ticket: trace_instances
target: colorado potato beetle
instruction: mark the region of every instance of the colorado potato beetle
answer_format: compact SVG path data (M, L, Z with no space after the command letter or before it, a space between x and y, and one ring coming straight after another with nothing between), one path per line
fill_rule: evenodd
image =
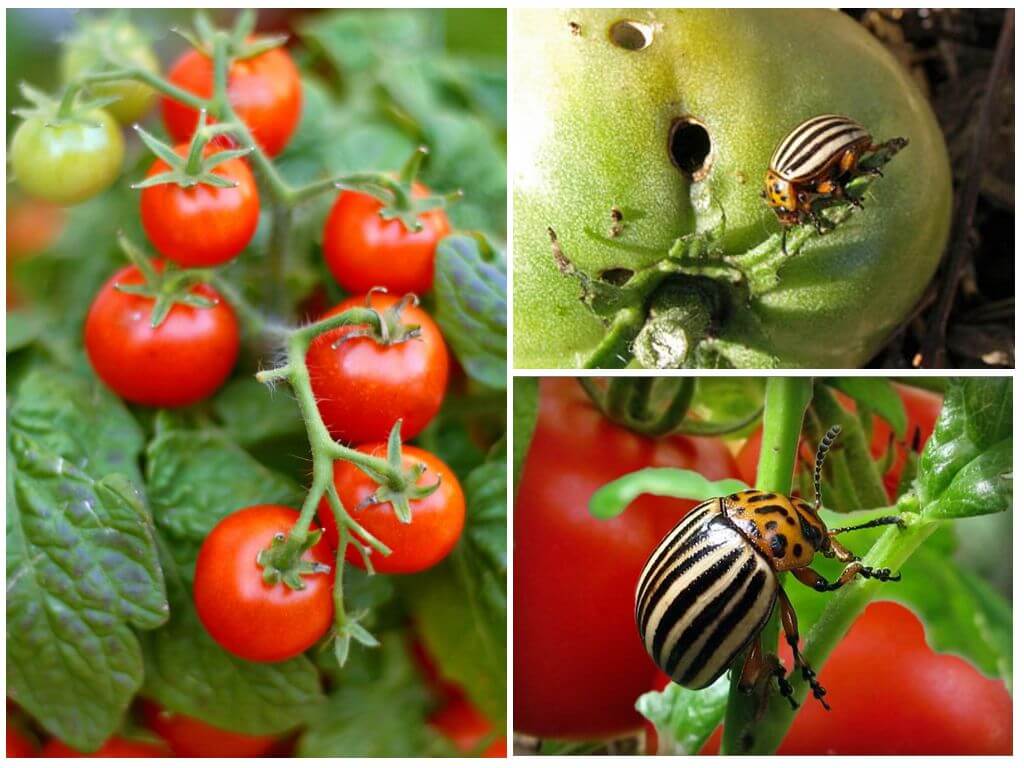
M771 158L761 194L775 213L783 227L783 249L786 231L794 225L811 220L822 234L825 230L825 224L813 207L815 202L823 198L845 199L860 208L860 201L846 194L845 185L863 173L858 171L858 164L862 156L877 149L869 132L862 125L848 117L832 114L814 116L799 124L782 139ZM880 174L878 169L864 172Z
M799 650L797 616L775 574L789 570L802 583L819 591L836 590L856 577L898 582L900 575L866 566L836 539L838 533L883 525L904 525L898 516L883 517L851 527L828 530L818 513L821 507L820 476L825 457L841 430L835 425L823 437L817 451L813 477L815 506L796 496L750 490L707 500L696 507L666 535L651 555L640 576L635 596L635 620L644 645L656 664L678 684L691 689L703 689L718 679L740 653L746 654L739 687L747 692L762 688L774 676L781 694L796 708L793 690L778 659L762 652L759 635L778 601L784 634L793 651L794 667L800 669L815 698L826 708L825 691ZM830 582L810 567L816 553L848 564L836 582Z

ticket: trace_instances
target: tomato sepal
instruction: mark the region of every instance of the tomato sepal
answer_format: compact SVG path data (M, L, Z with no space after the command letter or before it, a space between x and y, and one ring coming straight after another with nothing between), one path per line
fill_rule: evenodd
M207 145L221 135L237 129L231 124L206 124L206 110L199 110L199 120L186 157L182 157L173 147L161 141L137 124L135 129L143 143L161 160L169 166L169 170L146 178L131 185L133 190L141 190L164 184L176 184L183 188L190 188L201 184L219 188L236 188L239 182L214 173L214 169L231 160L247 156L254 151L254 147L226 149L209 153L205 152Z
M426 464L418 463L408 470L403 467L401 448L401 432L402 420L398 419L389 434L386 461L393 471L391 477L368 466L359 467L370 477L381 484L375 492L361 501L354 511L360 511L369 506L382 503L390 503L399 521L408 525L412 520L411 501L425 498L435 492L440 486L442 481L439 475L435 483L423 487L417 483L427 470ZM402 479L398 482L394 481L395 476Z
M257 563L264 568L262 576L264 583L271 585L282 583L294 590L305 589L304 576L315 574L327 574L331 572L331 567L315 560L306 560L301 556L318 544L324 534L322 529L308 531L301 540L293 536L278 532L273 537L271 545L257 554Z
M463 197L462 189L443 194L413 195L413 186L423 161L429 153L428 147L420 145L413 153L403 166L397 180L386 174L374 173L357 173L338 179L333 185L338 189L361 193L377 199L383 206L378 213L383 221L398 219L409 232L418 232L424 227L419 218L424 213L444 208Z
M368 292L366 298L366 307L377 315L378 320L377 324L367 324L355 326L341 335L331 343L331 349L337 349L350 340L358 338L369 338L382 346L386 346L403 343L420 336L422 328L418 325L405 323L402 319L402 314L407 307L420 305L418 297L412 293L405 294L398 302L383 310L377 310L372 305L372 295L376 293L388 293L385 288L375 288Z
M238 15L234 25L228 34L228 44L226 50L229 62L240 61L253 58L285 44L289 38L286 34L253 36L257 20L254 9L243 9ZM198 9L194 18L195 31L184 28L172 28L173 32L183 39L196 50L210 58L214 57L216 35L224 33L215 27L204 9Z

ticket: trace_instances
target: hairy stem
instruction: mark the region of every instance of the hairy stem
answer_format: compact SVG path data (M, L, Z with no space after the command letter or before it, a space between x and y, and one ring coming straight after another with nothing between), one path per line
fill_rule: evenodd
M762 443L756 486L759 490L781 493L787 495L791 493L794 467L805 413L812 397L812 381L805 377L773 377L768 379L766 386ZM756 696L743 693L739 689L740 674L744 663L743 653L732 666L729 698L727 703L722 744L724 754L740 754L748 752L750 727L755 720L758 703ZM777 609L760 634L764 653L776 653L778 643L779 619Z

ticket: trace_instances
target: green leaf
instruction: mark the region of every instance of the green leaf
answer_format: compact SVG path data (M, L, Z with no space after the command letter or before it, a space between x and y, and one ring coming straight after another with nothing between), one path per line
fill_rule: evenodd
M44 313L31 308L22 308L20 309L8 309L6 320L6 350L7 354L23 348L34 342L39 336L46 326Z
M213 409L231 437L243 446L250 446L299 434L305 437L305 429L294 396L285 388L272 389L250 377L231 380L212 400Z
M466 235L453 235L442 239L437 248L435 269L436 319L460 362L470 377L494 389L504 389L506 385L506 269L503 255L483 247L480 239Z
M907 419L906 410L902 400L890 381L884 378L859 376L861 377L837 377L829 379L828 383L855 400L858 406L878 415L890 425L894 434L901 436L907 432Z
M297 506L302 500L301 489L286 478L264 467L223 433L212 430L192 430L158 425L157 434L147 448L147 489L159 532L172 551L176 562L184 568L184 576L189 582L196 554L207 533L225 516L241 508L256 504L283 504Z
M142 485L138 462L143 445L141 428L123 404L96 380L47 365L33 368L18 384L9 413L9 421L11 428L34 439L47 449L89 473L93 478L101 478L112 473L122 474L138 486Z
M512 420L513 442L512 452L513 480L513 489L517 489L538 417L539 401L539 382L536 378L518 377L513 379L513 411Z
M920 471L915 484L924 516L936 518L953 518L989 514L1010 508L1012 496L1012 382L1009 378L951 379L932 437L926 445L920 461Z
M275 664L255 663L238 658L221 648L207 633L197 616L183 569L173 563L169 553L163 551L163 558L168 575L168 592L171 608L171 621L156 631L140 635L146 668L143 694L168 708L229 731L251 734L273 734L288 730L304 722L309 710L321 706L323 699L319 675L315 665L304 655Z
M136 489L123 476L111 475L99 480L15 427L9 433L7 480L7 694L38 721L49 733L79 750L94 751L117 728L142 682L143 670L140 648L131 628L154 628L167 619L168 609L162 574L156 555L152 521Z
M658 731L659 754L693 755L697 753L724 717L729 690L729 677L724 675L707 689L699 690L690 690L671 683L662 691L652 691L641 696L636 703L637 710L653 723Z
M430 697L407 652L401 634L392 633L382 636L380 648L369 649L356 644L351 645L347 662L338 680L338 686L321 705L310 711L307 726L298 743L297 756L302 757L399 757L439 755L445 751L439 736L426 726Z
M328 14L318 14L314 22L302 25L300 33L304 40L313 47L321 50L345 76L355 78L367 71L372 72L379 68L385 56L424 55L439 51L444 42L443 31L439 25L440 19L432 14L421 11L347 11Z
M506 468L504 461L481 465L467 478L464 488L467 500L467 523L462 539L451 555L437 567L400 582L400 587L408 596L417 626L431 655L438 663L442 677L457 683L495 725L503 725L505 720L506 688Z
M589 507L592 515L599 519L609 519L617 516L640 495L647 494L700 501L727 495L748 488L741 480L729 479L711 482L695 471L675 468L649 468L627 474L599 488L591 498Z

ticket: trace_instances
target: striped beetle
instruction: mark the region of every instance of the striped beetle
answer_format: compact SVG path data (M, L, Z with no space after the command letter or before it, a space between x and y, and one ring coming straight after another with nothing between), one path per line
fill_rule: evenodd
M796 708L793 690L778 659L761 652L760 633L778 601L785 637L793 652L794 663L826 710L825 691L798 648L799 637L796 613L775 574L790 570L800 582L819 591L834 591L858 576L885 581L898 581L901 575L866 566L836 539L838 533L890 524L904 525L898 516L884 517L851 527L828 530L817 511L821 508L820 475L825 458L841 427L833 426L823 437L817 451L813 480L815 496L814 508L800 497L749 490L705 501L696 507L665 536L648 560L640 576L635 596L635 620L644 645L656 664L678 684L691 689L703 689L720 677L738 653L746 653L740 681L740 688L748 693L776 678L781 694ZM809 566L816 553L848 564L837 581L831 583Z
M787 229L808 220L813 221L820 235L826 231L826 225L813 208L815 201L826 197L848 201L861 208L859 199L846 195L844 186L859 175L857 166L862 156L877 149L869 132L853 119L841 115L827 114L813 117L799 124L782 139L771 158L761 194L775 213L783 227L783 251ZM881 175L881 170L874 169L866 172Z

